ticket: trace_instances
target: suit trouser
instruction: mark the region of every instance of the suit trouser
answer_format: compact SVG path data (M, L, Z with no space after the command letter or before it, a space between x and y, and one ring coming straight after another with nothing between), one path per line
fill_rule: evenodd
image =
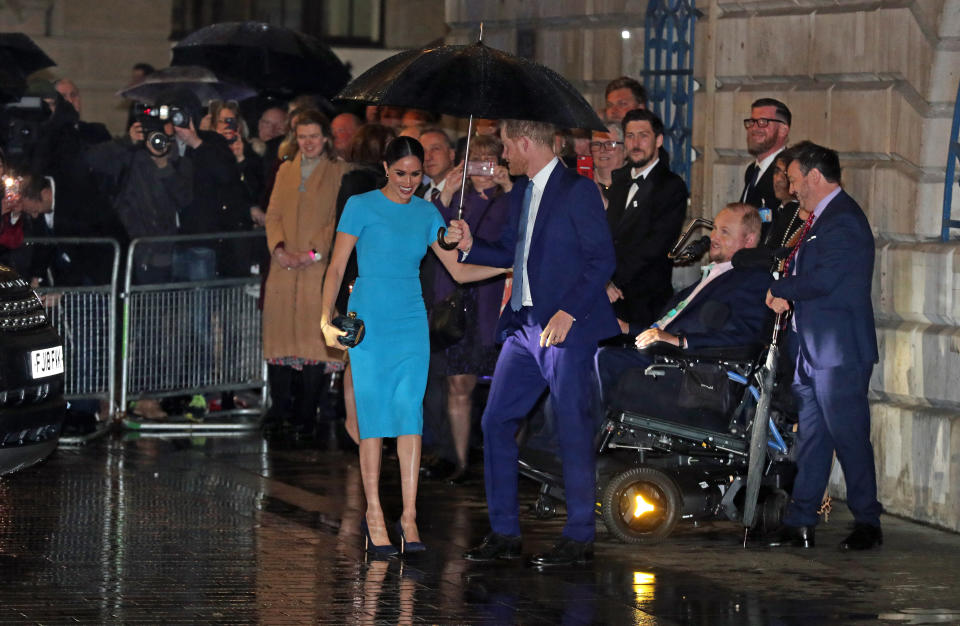
M529 320L508 337L499 355L482 423L484 439L485 486L491 529L500 534L519 535L518 472L518 448L516 437L518 430L542 393L548 386L555 418L563 474L567 513L563 536L585 543L594 539L595 457L593 446L595 421L592 415L594 346L573 344L543 348L539 346L541 326Z
M870 415L867 394L872 366L860 367L845 366L825 369L813 369L800 352L792 388L798 404L797 475L784 523L795 526L815 525L818 520L817 511L828 483L833 454L835 450L845 477L848 505L857 523L879 526L882 507L877 499L875 464L870 435Z

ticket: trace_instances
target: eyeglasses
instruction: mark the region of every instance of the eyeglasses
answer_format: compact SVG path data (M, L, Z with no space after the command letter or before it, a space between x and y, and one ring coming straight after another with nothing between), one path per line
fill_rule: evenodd
M755 125L760 128L765 128L772 122L786 124L784 121L772 118L748 118L743 120L744 127L749 130Z
M615 150L618 145L623 146L623 142L612 140L607 141L594 141L589 144L592 150L605 150L610 151Z

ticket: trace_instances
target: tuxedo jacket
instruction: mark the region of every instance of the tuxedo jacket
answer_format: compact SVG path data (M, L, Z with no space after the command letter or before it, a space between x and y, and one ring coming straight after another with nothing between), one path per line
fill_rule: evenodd
M631 324L649 325L672 293L672 262L666 257L680 235L686 214L688 191L683 179L671 171L665 161L661 160L649 173L646 181L626 206L629 190L633 183L629 164L613 172L611 186L608 192L607 220L613 240L617 264L611 281L624 293L624 298L614 304L617 317Z
M753 188L747 191L748 186L750 182L750 175L753 171L752 163L747 168L744 173L744 185L740 197L744 198L743 192L746 191L746 196L744 202L758 208L764 205L770 209L776 215L781 203L774 192L773 179L775 168L775 161L766 170Z
M696 296L666 327L666 332L686 337L688 349L752 345L764 343L773 312L765 305L765 296L773 278L768 270L759 268L738 268L734 267L709 282ZM661 317L675 307L696 288L698 281L675 294L663 311ZM645 329L631 327L631 334L638 334Z
M772 284L771 294L792 302L800 353L815 370L844 366L868 367L879 360L871 293L875 249L873 235L862 208L842 189L815 221L804 239L793 262L796 270Z
M616 265L609 229L604 218L603 204L598 187L590 180L557 163L542 194L533 229L527 263L527 272L533 305L532 316L543 327L557 311L563 310L576 319L563 345L595 345L598 341L619 334L618 325L604 288ZM522 202L529 179L521 176L514 184L508 198L509 205L505 224L497 241L486 241L476 238L465 262L498 267L509 267L513 265L516 247L524 242L519 240L519 223L523 209ZM504 341L509 334L523 325L525 320L508 306L502 312L497 328L498 342Z

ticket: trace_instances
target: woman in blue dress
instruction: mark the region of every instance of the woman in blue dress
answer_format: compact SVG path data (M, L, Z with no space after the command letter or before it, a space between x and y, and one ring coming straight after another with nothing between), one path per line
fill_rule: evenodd
M422 179L424 150L417 140L401 136L388 144L383 161L388 181L383 188L351 197L344 208L323 287L321 325L326 343L335 348L343 332L330 324L335 314L334 305L349 255L356 247L359 271L347 308L365 322L366 334L362 342L349 351L360 433L360 467L368 507L362 527L367 551L389 555L397 552L390 542L378 491L383 437L396 437L401 478L403 513L396 526L403 550L423 550L416 522L416 501L421 451L422 409L429 359L428 325L419 278L419 266L428 248L432 248L454 278L463 283L492 277L505 270L457 263L457 251L444 251L436 242L437 231L445 222L433 204L413 196Z

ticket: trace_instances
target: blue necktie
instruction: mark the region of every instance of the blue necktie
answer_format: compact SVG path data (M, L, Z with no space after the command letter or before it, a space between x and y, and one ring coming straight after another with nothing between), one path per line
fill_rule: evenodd
M520 219L518 241L515 250L515 257L513 267L513 279L510 305L512 310L519 311L522 307L522 297L524 273L524 268L523 264L526 244L526 237L529 219L533 187L532 181L528 181L524 194Z

